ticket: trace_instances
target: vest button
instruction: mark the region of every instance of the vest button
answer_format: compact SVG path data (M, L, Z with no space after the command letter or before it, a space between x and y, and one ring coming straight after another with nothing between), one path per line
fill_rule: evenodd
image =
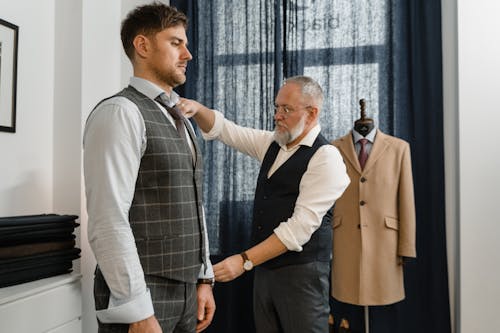
M361 225L359 223L357 226L358 229L361 229Z
M367 203L365 201L361 200L360 203L361 206L363 206Z
M363 184L366 180L366 178L365 177L361 177L360 180Z
M261 224L260 226L259 224L257 227L258 230L261 230L262 228Z
M265 194L263 197L264 200L267 200L268 198Z

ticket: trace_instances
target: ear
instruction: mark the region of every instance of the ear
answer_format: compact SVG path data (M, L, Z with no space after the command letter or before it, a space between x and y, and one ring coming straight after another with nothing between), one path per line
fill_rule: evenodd
M310 120L314 122L316 120L317 120L319 114L319 110L317 106L311 106L308 108L309 114L308 116Z
M138 35L134 38L133 43L136 54L141 58L146 58L150 50L150 42L148 38L146 36L142 35Z

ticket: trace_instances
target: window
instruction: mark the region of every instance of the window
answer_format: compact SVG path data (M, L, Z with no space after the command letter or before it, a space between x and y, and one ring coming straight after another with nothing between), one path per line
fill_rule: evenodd
M214 0L198 2L196 51L197 59L196 98L209 106L222 111L227 118L241 125L270 130L274 128L271 105L284 77L302 74L315 78L324 89L325 100L320 120L323 135L330 140L343 136L351 129L355 120L359 118L359 99L364 98L367 102L367 114L380 127L390 133L392 128L391 106L388 101L392 91L391 76L391 9L386 0L307 0L245 1ZM255 185L259 169L259 163L217 142L205 142L204 146L205 152L205 195L212 252L216 253L220 251L221 224L240 225L242 234L235 244L246 243L249 239L250 219ZM230 234L235 238L233 229Z

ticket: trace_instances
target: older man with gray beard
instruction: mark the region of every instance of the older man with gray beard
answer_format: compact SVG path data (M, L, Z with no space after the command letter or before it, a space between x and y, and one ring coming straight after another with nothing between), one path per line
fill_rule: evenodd
M230 281L255 267L254 284L254 315L257 332L311 333L328 332L329 296L329 263L332 246L332 232L329 211L350 183L340 152L320 134L319 116L323 100L323 93L319 84L310 77L296 76L287 79L275 98L274 115L276 126L274 132L241 127L226 119L220 112L209 109L195 101L182 99L181 108L185 115L193 117L203 132L205 139L217 139L230 146L257 159L262 163L255 193L252 232L253 247L241 253L233 255L213 266L216 280L222 282Z

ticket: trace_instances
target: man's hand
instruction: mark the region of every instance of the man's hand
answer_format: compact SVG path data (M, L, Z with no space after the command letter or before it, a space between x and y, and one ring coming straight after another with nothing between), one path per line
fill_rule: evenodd
M199 284L197 287L197 297L198 307L197 316L198 322L196 328L197 333L202 331L206 329L210 324L213 318L215 311L215 302L212 291L212 287L208 284Z
M193 117L197 124L203 131L203 132L208 133L212 128L214 124L215 120L215 116L214 112L202 104L194 100L180 98L179 103L176 104L176 108L180 110L187 119Z
M184 98L180 98L179 103L176 104L176 107L178 107L186 118L190 118L196 115L198 112L203 111L207 109L204 105L194 100Z
M162 330L155 316L154 315L152 316L147 318L143 320L136 322L130 324L129 327L128 333L162 333Z
M229 257L220 262L213 266L216 281L221 282L228 282L233 280L238 277L244 273L243 262L242 256L238 254Z

